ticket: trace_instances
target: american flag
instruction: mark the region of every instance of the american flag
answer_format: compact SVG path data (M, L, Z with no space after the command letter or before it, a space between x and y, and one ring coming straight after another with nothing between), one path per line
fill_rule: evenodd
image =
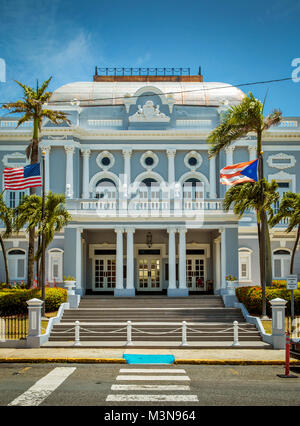
M4 168L4 185L5 189L17 191L32 187L37 187L42 186L42 181L40 173L40 166L39 162L34 164L23 167L11 168Z
M224 167L220 172L220 183L226 185L232 185L249 182L257 182L258 178L257 171L258 163L258 159L252 161L240 163Z

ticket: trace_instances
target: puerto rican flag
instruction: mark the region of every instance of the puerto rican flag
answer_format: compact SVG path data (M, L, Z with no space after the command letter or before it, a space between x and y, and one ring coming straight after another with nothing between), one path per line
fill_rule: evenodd
M40 171L40 166L39 162L34 164L23 167L13 168L4 168L4 186L6 190L13 190L17 191L25 189L32 187L38 187L42 186L42 181Z
M220 171L220 183L226 185L232 185L249 182L258 182L258 174L257 170L258 164L258 159L248 162L239 163L234 165L227 166Z

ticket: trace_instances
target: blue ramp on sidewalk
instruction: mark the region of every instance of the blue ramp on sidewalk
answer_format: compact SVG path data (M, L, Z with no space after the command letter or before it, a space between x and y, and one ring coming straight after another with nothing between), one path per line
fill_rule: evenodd
M123 358L125 359L127 364L173 364L176 358L172 355L154 355L132 354L123 354Z

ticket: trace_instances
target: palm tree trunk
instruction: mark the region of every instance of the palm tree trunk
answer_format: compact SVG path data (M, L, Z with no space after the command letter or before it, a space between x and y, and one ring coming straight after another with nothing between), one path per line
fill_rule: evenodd
M35 229L33 226L29 231L28 259L27 271L27 285L29 288L33 286L34 270L34 259L35 237ZM31 164L38 163L38 155L39 131L38 122L36 118L34 121L34 129L32 142L31 157ZM36 194L36 188L31 186L30 191L30 195Z
M296 239L294 245L291 258L290 267L290 272L291 276L293 274L294 266L294 260L296 252L300 237L300 223L298 226Z
M5 268L6 280L6 284L9 285L9 272L8 268L7 257L5 248L3 239L1 233L0 235L0 243L2 250L4 262Z
M260 238L260 260L261 276L262 298L262 317L266 317L266 283L265 279L266 265L266 218L265 213L263 210L261 215ZM264 200L263 181L264 176L263 167L262 142L262 134L261 130L257 130L257 146L258 168L258 179L261 183L261 203L263 204Z

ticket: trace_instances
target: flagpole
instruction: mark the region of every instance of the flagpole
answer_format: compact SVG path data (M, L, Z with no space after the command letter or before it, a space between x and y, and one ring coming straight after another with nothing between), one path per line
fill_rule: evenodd
M42 240L41 261L41 282L42 296L41 298L44 302L42 306L42 316L46 315L45 314L45 237L44 230L45 208L45 155L46 153L43 149L42 154L43 173L42 184L42 219L41 217L42 225Z

